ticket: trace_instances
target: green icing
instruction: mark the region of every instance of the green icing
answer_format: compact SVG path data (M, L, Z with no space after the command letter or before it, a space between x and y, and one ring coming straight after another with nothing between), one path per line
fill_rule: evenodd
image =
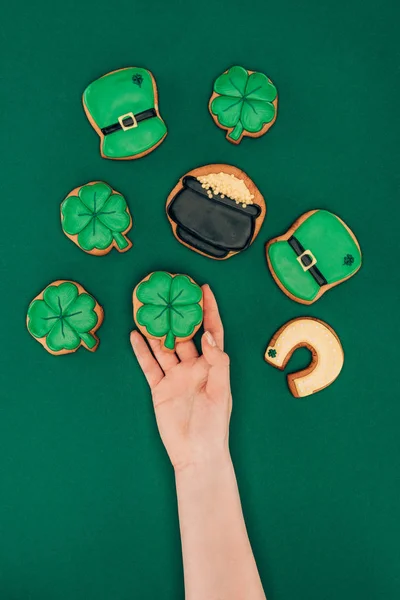
M266 123L270 122L275 118L276 109L272 103L277 95L277 90L264 74L256 72L249 75L245 68L238 66L234 66L226 73L217 78L214 85L214 92L219 95L211 102L211 112L217 116L218 122L225 128L235 128L227 136L236 142L244 131L255 133L260 131Z
M304 221L293 234L306 250L310 250L317 260L316 266L325 278L329 284L338 282L355 273L361 265L361 254L356 243L346 228L334 214L324 210L318 210ZM319 292L320 287L308 271L304 271L295 253L287 241L277 241L269 247L268 253L274 271L285 288L295 296L303 300L312 301Z
M310 274L304 272L300 264L296 259L296 255L293 250L286 241L278 241L271 245L268 252L271 263L274 271L282 284L290 293L299 298L310 301L318 294L320 287L315 280Z
M317 266L324 276L329 284L339 281L347 277L359 269L361 262L361 254L354 240L346 228L338 218L333 214L324 210L319 210L309 217L295 232L295 236L305 249L309 249L317 259ZM344 259L349 253L355 260L350 264L346 264Z
M136 114L155 107L155 102L152 77L146 69L132 67L110 73L90 84L83 93L84 102L93 120L100 129L118 123L118 118L130 112ZM102 141L102 151L106 157L115 159L120 158L132 157L147 151L160 142L167 132L166 124L157 116L139 122L137 127L124 131L120 130L105 136Z
M90 332L98 322L98 316L94 310L96 303L93 297L86 293L79 293L77 286L71 282L64 282L58 285L51 285L46 288L43 295L43 299L35 299L28 308L28 330L36 338L46 337L46 343L49 349L55 352L63 350L75 350L82 341L91 349L96 345L97 340Z
M102 182L82 186L77 196L69 196L63 201L61 209L62 217L62 227L65 233L72 235L77 235L77 243L83 250L88 251L95 249L103 250L109 248L114 240L121 251L125 249L130 245L122 232L126 230L130 223L130 217L125 199L119 194L114 193L110 186Z
M203 312L199 303L202 298L202 289L185 275L178 275L174 277L167 273L159 271L152 274L148 280L140 283L136 291L137 299L143 304L136 313L136 319L139 325L144 326L150 335L156 337L165 337L164 346L170 349L175 349L175 338L184 338L190 336L196 327L202 322Z

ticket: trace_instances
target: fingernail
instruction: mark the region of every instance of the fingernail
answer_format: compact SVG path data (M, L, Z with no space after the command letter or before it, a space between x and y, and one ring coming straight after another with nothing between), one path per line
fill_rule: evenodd
M204 334L205 338L206 337L208 344L212 346L216 346L216 343L212 335L209 331L206 331Z

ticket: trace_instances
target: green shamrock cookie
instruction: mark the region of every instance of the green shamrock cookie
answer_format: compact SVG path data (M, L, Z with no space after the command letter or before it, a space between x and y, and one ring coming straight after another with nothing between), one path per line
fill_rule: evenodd
M96 351L99 341L95 333L102 323L104 316L103 310L97 302L82 286L75 282L62 280L58 280L50 284L30 303L27 314L27 327L32 336L37 339L49 353L56 355L75 352L81 345L91 351Z
M235 144L239 144L244 136L253 137L259 137L266 133L276 120L278 99L277 89L264 73L249 71L239 66L234 66L216 79L213 91L209 104L209 110L216 124L221 128L227 130L226 139Z
M125 198L104 182L92 182L74 189L64 200L61 205L61 222L64 233L79 247L86 252L95 255L103 255L111 251L114 246L119 252L124 252L132 248L132 242L125 236L132 226L132 219Z
M159 271L151 274L135 287L133 296L134 314L135 321L139 329L146 337L160 339L164 348L171 351L175 349L175 343L191 339L199 328L203 319L202 296L202 290L192 279L185 275L172 275L166 272Z

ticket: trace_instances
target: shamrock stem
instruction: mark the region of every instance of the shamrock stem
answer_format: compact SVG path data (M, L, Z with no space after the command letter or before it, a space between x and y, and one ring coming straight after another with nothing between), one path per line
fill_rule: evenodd
M120 249L126 249L129 244L125 236L120 233L116 232L112 232L114 233L112 234L115 241Z
M164 346L169 349L172 350L174 349L175 345L175 337L172 332L171 330L170 330L167 335L164 342Z
M80 333L81 340L89 347L87 348L93 348L97 343L97 341L94 336L88 333Z
M239 120L237 124L233 130L228 135L228 137L236 141L239 139L242 134L243 130L243 126L240 120Z

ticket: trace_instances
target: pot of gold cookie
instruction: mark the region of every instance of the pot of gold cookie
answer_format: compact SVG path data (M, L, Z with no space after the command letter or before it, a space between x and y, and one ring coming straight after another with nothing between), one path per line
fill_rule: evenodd
M265 217L266 211L265 201L253 181L241 170L233 166L221 164L214 164L195 169L185 174L171 192L167 200L166 211L175 236L182 244L201 254L217 260L226 259L248 248L257 236Z

